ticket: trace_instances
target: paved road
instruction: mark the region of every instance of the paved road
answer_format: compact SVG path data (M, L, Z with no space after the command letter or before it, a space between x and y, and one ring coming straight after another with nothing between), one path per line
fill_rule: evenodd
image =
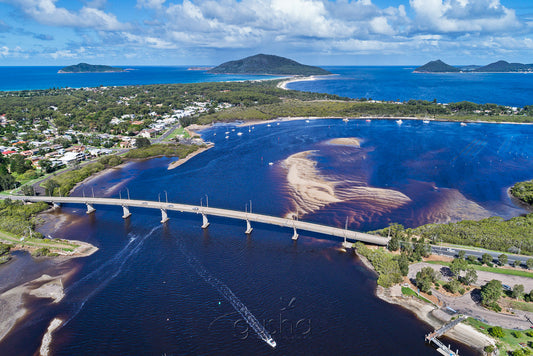
M77 197L59 197L37 196L2 196L1 198L10 198L16 200L22 200L32 202L44 201L50 203L66 203L100 205L107 205L135 207L168 210L206 215L207 216L217 216L253 222L257 222L313 232L343 238L352 242L360 241L377 245L387 245L389 238L328 226L312 223L260 214L224 209L183 204L151 201L109 198Z
M490 254L493 258L493 262L497 262L498 258L503 252L498 252L490 251L482 249L474 249L451 247L444 247L432 245L431 248L433 254L443 255L448 256L454 258L458 256L458 252L461 250L465 251L466 256L473 255L480 259L481 259L482 255L486 253ZM527 260L533 258L532 256L528 256L505 253L508 257L508 264L513 264L515 260L520 260L521 264L525 266Z

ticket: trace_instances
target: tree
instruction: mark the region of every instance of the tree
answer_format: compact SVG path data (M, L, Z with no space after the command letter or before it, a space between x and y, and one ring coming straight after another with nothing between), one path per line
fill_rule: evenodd
M409 260L406 254L404 253L402 253L399 258L398 261L400 272L403 276L407 276L408 275L409 267Z
M51 179L49 179L44 183L45 193L45 194L49 196L53 196L54 194L54 190L59 187L59 185L55 180Z
M531 258L526 261L526 265L528 269L532 269L533 267L533 259Z
M513 265L516 269L517 268L520 266L521 262L520 260L516 259L515 261L514 259Z
M491 263L492 263L493 259L493 258L490 254L486 253L485 252L482 256L482 262L483 264L487 264L487 265Z
M416 284L419 289L423 292L429 292L432 285L436 280L436 272L430 267L423 267L416 275Z
M466 261L462 259L457 258L453 260L450 265L450 269L453 274L458 277L460 276L461 271L466 270L467 264L467 262Z
M463 283L467 285L470 285L476 283L478 277L477 274L476 270L472 267L467 267L465 276L463 278Z
M498 260L500 264L501 266L502 264L502 266L506 264L508 259L507 255L503 254L501 254L500 256L499 254Z
M138 148L142 148L147 147L151 145L151 143L149 139L144 137L137 137L135 141L135 146Z
M463 250L459 250L458 252L458 256L457 258L461 259L465 259L465 254L467 253Z
M391 251L397 251L400 247L400 242L399 238L396 237L392 237L394 238L391 238L388 244L388 249Z
M518 299L522 298L524 294L524 286L520 284L517 284L513 286L512 297Z
M501 281L497 280L491 280L481 287L481 297L483 305L487 306L498 301L502 294L502 285Z
M35 193L34 189L32 185L25 185L23 186L22 187L22 191L23 195L30 196L35 195Z
M502 338L506 335L505 334L502 328L498 326L496 326L489 329L489 333L490 335L495 337Z
M44 159L39 161L39 165L43 171L47 173L51 173L54 169L54 168L51 161L47 159Z
M469 255L467 258L467 259L469 263L473 263L477 262L477 257L473 255Z

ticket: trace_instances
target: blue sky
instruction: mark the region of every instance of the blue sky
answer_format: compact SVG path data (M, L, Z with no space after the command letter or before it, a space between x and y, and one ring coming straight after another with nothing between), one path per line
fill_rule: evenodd
M533 1L523 0L221 0L0 0L0 65L66 65L81 62L116 65L211 65L259 53L275 54L288 57L303 63L318 65L415 65L439 58L450 64L485 64L500 59L516 62L533 63Z

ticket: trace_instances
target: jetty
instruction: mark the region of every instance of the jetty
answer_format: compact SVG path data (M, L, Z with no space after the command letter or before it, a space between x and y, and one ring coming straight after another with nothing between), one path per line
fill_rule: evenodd
M438 338L467 318L466 316L460 316L460 317L444 325L440 328L425 336L426 343L435 345L437 348L437 350L440 354L448 356L458 356L459 353L457 349L454 353L451 349L449 345L447 346L442 343Z

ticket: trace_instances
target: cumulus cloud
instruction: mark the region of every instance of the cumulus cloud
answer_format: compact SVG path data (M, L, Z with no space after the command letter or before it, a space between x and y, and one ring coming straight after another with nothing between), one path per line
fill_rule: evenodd
M90 28L105 31L124 30L131 26L127 24L121 23L114 14L109 14L95 7L84 6L78 11L72 11L62 7L56 7L57 0L5 0L18 7L27 15L31 17L36 21L42 24L52 26L61 26L79 28Z
M416 14L417 25L420 30L431 32L449 33L472 32L497 32L513 30L522 26L516 16L515 11L507 8L500 4L500 0L409 0L410 4Z

